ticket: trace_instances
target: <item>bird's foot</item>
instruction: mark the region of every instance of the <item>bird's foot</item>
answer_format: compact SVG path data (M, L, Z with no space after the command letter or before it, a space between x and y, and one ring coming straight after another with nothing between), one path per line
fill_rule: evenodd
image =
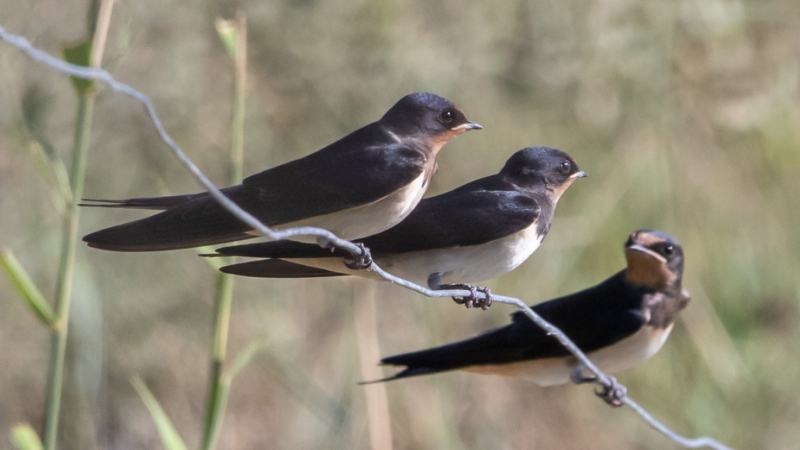
M608 404L613 407L621 407L624 403L624 399L627 395L627 388L621 384L612 376L608 376L610 385L601 384L601 390L594 393ZM593 383L597 383L598 379L594 376L587 377L583 375L584 369L581 365L572 369L570 373L570 378L572 382L576 384Z
M360 254L355 257L354 261L350 262L344 262L345 266L352 270L359 270L368 269L372 265L373 261L370 251L363 243L356 243L355 245L361 250Z
M595 390L595 394L602 399L608 404L613 407L618 407L623 406L627 393L627 388L623 385L617 382L614 376L608 376L610 383L608 386L602 385L600 391Z
M490 289L486 287L476 286L469 284L464 284L461 283L457 284L441 285L439 289L461 289L470 290L470 295L463 297L453 297L453 299L457 304L464 305L468 308L481 308L482 310L486 310L492 305L492 297ZM478 298L477 294L478 292L483 293L486 298Z

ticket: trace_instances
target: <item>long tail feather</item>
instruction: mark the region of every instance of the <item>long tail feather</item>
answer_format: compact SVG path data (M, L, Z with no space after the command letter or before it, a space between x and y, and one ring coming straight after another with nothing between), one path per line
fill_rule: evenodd
M277 241L272 241L224 247L220 248L216 250L218 254L226 256L236 256L266 258L314 258L337 257L344 257L349 256L348 252L339 249L331 248L324 248L315 244L305 243L288 240L281 240Z
M160 210L165 210L208 195L204 193L196 194L158 197L150 197L136 198L121 200L97 199L83 199L79 206L92 207L137 209Z
M236 264L225 266L220 269L221 272L235 275L262 278L308 278L327 277L346 276L346 274L338 273L294 263L278 259L267 259Z
M472 338L424 350L391 356L381 360L381 365L406 366L403 370L385 379L374 381L378 382L451 371L482 364L490 364L502 360L507 340L508 326Z

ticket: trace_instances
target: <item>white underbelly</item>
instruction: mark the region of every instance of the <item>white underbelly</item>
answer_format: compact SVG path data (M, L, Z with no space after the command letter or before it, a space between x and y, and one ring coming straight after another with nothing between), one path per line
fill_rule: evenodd
M418 178L402 188L374 202L334 213L309 218L277 226L273 229L281 230L295 227L310 226L322 228L330 231L342 239L351 240L377 234L390 228L402 221L417 205L426 191L427 183L427 172L423 172ZM292 239L307 242L315 242L317 238L309 236L292 238Z
M671 331L673 324L662 330L647 326L636 333L609 347L586 354L601 371L607 374L612 374L633 367L654 355L663 345ZM473 366L461 369L470 372L523 378L543 386L562 384L570 381L570 371L579 364L573 356L568 357L551 358L501 365L487 365Z
M439 273L442 284L461 283L477 283L506 273L516 268L523 262L539 247L543 236L537 236L537 227L535 223L527 228L506 237L477 246L430 250L389 255L377 255L373 257L380 267L388 272L421 285L426 285L430 274ZM308 258L306 259L286 259L292 262L337 272L375 279L381 278L373 272L365 270L354 271L345 267L342 258Z

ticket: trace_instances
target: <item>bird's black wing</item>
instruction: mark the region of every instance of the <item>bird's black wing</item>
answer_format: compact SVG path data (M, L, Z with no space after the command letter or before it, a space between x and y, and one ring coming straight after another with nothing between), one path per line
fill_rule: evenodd
M544 358L569 356L569 352L553 337L548 334L520 312L513 315L513 324L493 330L473 338L429 349L384 358L381 363L407 367L402 371L386 380L460 369L469 366L492 364L507 364ZM571 295L535 305L533 309L546 320L559 328L585 352L590 352L613 344L633 334L643 326L645 321L636 305L642 294L625 286L618 274L597 286Z
M543 318L560 329L584 352L591 352L618 342L640 330L646 323L642 310L643 291L632 287L625 282L625 274L623 270L597 286L563 297L535 305L531 308ZM512 332L514 341L523 347L530 336L545 337L525 351L523 359L534 359L547 357L568 356L568 352L555 338L547 335L521 311L513 314Z
M345 276L345 274L338 273L294 263L279 259L264 259L253 261L225 266L220 269L221 272L240 276L263 278L309 278L328 277Z
M540 208L536 200L520 192L511 184L492 176L468 184L450 192L422 200L415 210L399 224L386 231L357 241L368 247L373 255L392 254L435 249L478 245L507 236L530 226L539 216ZM311 258L348 256L347 252L320 248L316 245L289 241L275 241L226 247L217 250L220 254L252 257L275 258Z
M450 192L423 200L407 218L393 228L378 234L359 240L375 254L389 254L438 249L479 245L505 237L531 226L540 215L540 206L537 200L517 190L513 184L503 182L494 176L470 183Z
M222 193L268 226L274 226L335 212L370 203L386 196L423 175L428 156L411 142L407 145L388 140L383 131L372 124L311 155L273 168L247 178L242 185L224 189ZM186 248L234 241L253 237L247 234L250 228L231 215L207 194L203 193L189 196L132 200L129 207L124 200L119 206L137 208L148 207L153 209L174 203L174 199L186 198L187 202L169 206L167 210L150 217L98 231L83 238L90 246L117 251L147 251Z
M217 256L236 256L260 258L313 258L336 257L345 257L351 254L341 249L331 248L324 248L319 245L288 240L273 241L261 242L253 244L246 244L223 247L216 249L217 254L203 255L212 257Z
M371 203L389 195L412 182L424 173L429 158L417 141L388 141L389 137L376 124L372 124L313 154L251 176L244 180L244 195L239 199L247 205L251 205L255 216L268 224L282 224L344 210Z
M219 206L207 193L190 196L189 201L175 205L164 211L149 217L103 229L85 236L83 240L91 247L117 251L154 251L186 248L234 241L254 237L246 233L251 229ZM224 194L236 202L243 189L241 185L221 190ZM144 199L154 209L160 198ZM123 203L120 207L142 208L142 206L125 206Z
M92 207L114 208L135 209L164 210L186 203L199 198L204 198L209 194L205 193L198 194L178 195L173 196L153 197L134 198L123 200L91 199L83 199L79 206Z

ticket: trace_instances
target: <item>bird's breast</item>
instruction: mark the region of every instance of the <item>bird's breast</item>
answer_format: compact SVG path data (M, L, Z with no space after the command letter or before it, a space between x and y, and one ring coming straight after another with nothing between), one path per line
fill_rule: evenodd
M660 328L649 326L645 326L632 335L621 340L610 346L595 351L588 354L591 360L604 372L613 373L631 368L651 357L661 349L672 329L673 323L664 328Z
M535 222L528 227L511 235L479 245L436 249L384 255L373 255L375 262L383 269L393 274L421 285L426 285L430 274L439 273L441 284L458 283L477 283L506 273L514 269L527 259L539 246L544 236L537 233L537 226ZM348 269L341 258L311 258L285 259L288 261L331 271L375 279L381 279L378 275L371 271Z
M458 283L477 283L506 273L516 268L530 256L539 246L543 238L537 231L537 226L534 222L529 227L505 237L474 246L465 246L377 256L376 260L381 267L397 275L424 285L431 274L439 273L441 284Z

